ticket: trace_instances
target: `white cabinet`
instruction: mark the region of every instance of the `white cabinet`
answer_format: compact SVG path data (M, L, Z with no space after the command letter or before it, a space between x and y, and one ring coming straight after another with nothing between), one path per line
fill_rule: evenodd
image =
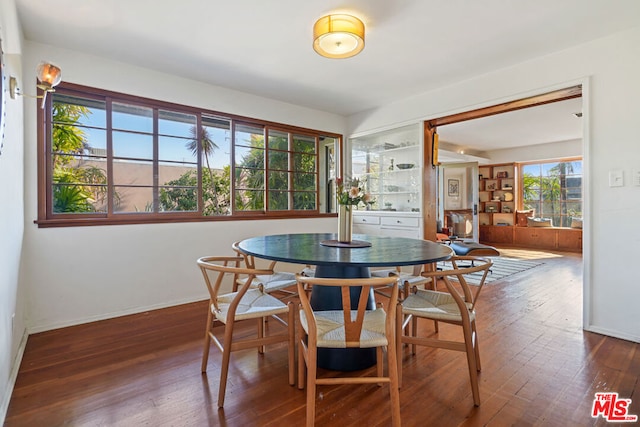
M347 149L347 176L351 178L358 178L373 197L374 203L370 206L370 210L392 212L420 212L421 206L422 139L421 124L417 124L349 139Z
M420 214L416 212L393 212L371 211L354 211L353 220L353 232L359 234L364 234L403 237L422 239L421 222Z
M348 178L356 178L363 182L365 188L371 195L374 201L366 211L360 210L354 211L354 232L358 233L423 238L421 213L422 201L422 138L422 123L412 125L349 139L346 151L347 173Z

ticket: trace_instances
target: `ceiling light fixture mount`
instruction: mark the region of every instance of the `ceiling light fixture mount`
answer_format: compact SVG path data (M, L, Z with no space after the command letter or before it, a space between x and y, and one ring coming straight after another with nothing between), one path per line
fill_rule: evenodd
M335 59L348 58L356 55L363 50L365 42L365 30L364 23L359 19L351 15L345 14L332 14L323 17L316 21L314 28L314 38L313 47L316 52L322 56Z
M43 95L35 97L37 98L42 98L41 108L44 108L47 93L55 91L54 87L61 82L61 69L53 64L46 62L41 62L36 69L36 73L39 83L35 86L43 91ZM9 88L11 98L14 99L18 95L24 96L25 94L20 91L16 77L11 76Z

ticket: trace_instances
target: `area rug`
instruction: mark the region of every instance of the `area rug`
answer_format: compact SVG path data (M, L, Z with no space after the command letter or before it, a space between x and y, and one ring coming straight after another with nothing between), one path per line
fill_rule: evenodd
M493 264L487 277L485 284L492 283L513 275L539 266L543 264L542 262L504 257L491 257ZM469 284L477 285L482 277L482 271L465 276L466 279ZM438 268L445 270L453 269L450 262L442 262L438 264Z

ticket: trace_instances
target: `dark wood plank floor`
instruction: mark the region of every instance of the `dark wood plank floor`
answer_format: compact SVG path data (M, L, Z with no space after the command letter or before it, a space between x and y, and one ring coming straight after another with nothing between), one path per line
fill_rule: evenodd
M37 334L30 335L4 426L258 426L304 425L305 393L287 384L286 348L273 346L262 356L251 350L233 355L225 407L221 412L216 405L220 354L212 347L208 376L199 372L207 303L201 302ZM545 264L486 286L477 309L482 367L480 378L482 406L473 406L464 354L438 349L420 349L415 357L404 351L404 385L400 392L404 426L583 426L608 424L601 418L593 419L590 414L595 391L614 391L632 400L630 414L640 414L640 345L582 331L582 257L576 254L532 253L511 250L506 255L537 257ZM319 388L317 426L390 426L387 387L345 385ZM442 324L441 335L450 335L458 332ZM242 334L253 332L253 323L241 329ZM432 331L432 324L422 325Z

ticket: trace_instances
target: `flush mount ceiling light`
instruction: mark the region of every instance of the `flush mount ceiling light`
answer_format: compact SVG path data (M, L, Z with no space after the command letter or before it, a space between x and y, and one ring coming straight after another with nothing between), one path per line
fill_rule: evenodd
M353 16L345 14L334 14L322 17L314 24L314 41L313 46L315 51L322 56L329 58L348 58L354 56L363 50L364 46L364 38L365 28L363 22L359 19Z
M36 73L39 83L37 87L43 91L43 95L35 98L42 98L42 108L44 108L47 93L55 91L54 87L60 83L61 79L61 69L53 64L45 62L41 62L36 69ZM10 79L10 93L12 100L18 95L25 95L20 91L16 77L11 76Z

